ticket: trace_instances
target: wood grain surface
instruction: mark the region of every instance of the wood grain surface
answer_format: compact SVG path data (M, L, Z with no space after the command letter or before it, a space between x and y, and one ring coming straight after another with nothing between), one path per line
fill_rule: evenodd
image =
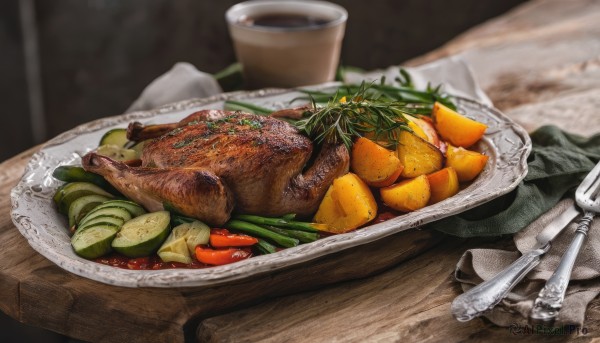
M552 336L516 335L508 328L500 328L481 318L461 324L450 315L450 302L462 291L452 275L457 261L465 250L476 247L488 247L514 249L510 237L492 243L475 239L464 241L449 237L433 249L377 276L340 284L319 291L307 292L274 300L202 321L197 333L198 341L215 342L360 342L366 341L389 342L497 342L516 341L531 342L596 341L600 334L600 300L596 299L591 303L586 316L587 335ZM530 2L505 15L467 32L439 49L406 64L417 65L451 55L459 55L469 63L483 88L501 110L530 131L544 124L555 124L568 131L585 135L600 132L600 1L539 0Z
M237 283L206 289L133 289L108 286L65 272L32 250L10 221L10 190L20 177L34 148L0 164L0 179L0 245L3 257L0 263L0 310L21 322L48 329L82 340L113 342L251 341L282 342L379 341L497 341L516 340L531 341L541 338L533 336L514 336L508 329L496 327L482 319L460 324L449 313L450 302L461 291L451 275L462 252L471 247L511 247L510 238L489 242L448 238L432 232L418 230L402 233L374 243L328 256L299 268L292 268ZM439 49L408 63L415 65L458 53L471 65L475 74L496 105L529 130L546 123L554 123L570 131L585 134L600 131L600 121L596 107L600 101L600 1L582 0L541 0L531 2L505 15L468 32ZM595 299L588 312L588 335L568 338L587 342L600 335L600 301ZM562 341L566 337L542 337L547 342Z

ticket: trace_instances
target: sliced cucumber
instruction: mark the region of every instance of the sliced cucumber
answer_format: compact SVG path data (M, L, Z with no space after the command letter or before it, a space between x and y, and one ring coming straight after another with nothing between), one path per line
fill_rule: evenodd
M103 216L111 216L123 219L124 222L131 220L133 216L132 216L130 212L125 209L121 207L110 207L100 208L96 207L85 216L79 223L80 227L86 226L87 222L95 218Z
M126 200L120 200L116 199L114 200L107 201L97 207L97 209L112 207L120 207L125 209L130 212L133 218L146 213L145 209L138 204L134 202Z
M119 228L123 225L125 221L124 218L107 215L100 215L85 222L84 225L79 225L78 228L82 230L88 227L97 225L102 224L109 225L113 225Z
M125 223L113 241L112 244L113 249L128 257L138 257L147 256L155 252L161 245L168 235L170 230L170 215L168 211L160 211L158 212L148 213L135 218Z
M159 249L158 252L159 257L165 262L170 262L172 261L184 263L191 263L195 247L200 244L207 244L210 236L210 228L203 223L198 221L195 221L191 223L186 223L179 225L172 230L171 233Z
M83 196L90 195L102 195L108 198L114 198L114 196L101 188L91 183L85 182L73 182L65 185L60 191L61 195L56 195L59 197L58 204L58 208L59 212L63 214L68 215L68 211L70 206L72 202L79 198Z
M71 244L76 254L87 259L92 259L103 256L112 250L111 243L118 232L118 228L108 225L99 225L90 227L84 230L77 230L71 239Z
M127 149L116 145L109 144L107 145L103 145L97 148L96 151L97 154L105 156L118 161L126 161L138 159L139 157L135 150L131 149Z
M117 129L112 129L105 133L102 137L99 143L99 146L106 145L115 145L118 147L124 147L129 141L127 137L127 130L123 128L115 128Z
M68 211L69 225L71 227L78 224L81 219L89 212L94 208L104 202L111 199L103 195L88 195L80 197L72 202L70 206Z

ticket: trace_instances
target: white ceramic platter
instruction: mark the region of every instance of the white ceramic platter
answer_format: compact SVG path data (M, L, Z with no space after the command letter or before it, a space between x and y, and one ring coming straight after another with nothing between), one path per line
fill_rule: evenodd
M261 91L228 93L205 99L195 99L172 104L150 111L133 113L102 119L79 126L56 137L43 146L39 152L33 155L20 182L11 192L12 206L12 220L21 233L35 250L65 270L87 278L108 284L129 287L186 287L213 286L300 264L342 250L368 243L472 208L508 192L515 188L527 173L526 159L531 149L531 142L525 130L497 110L470 100L460 98L456 99L460 112L489 126L484 137L475 148L490 156L489 162L480 176L470 185L451 198L426 208L348 233L333 236L268 255L258 256L229 265L200 269L134 270L121 269L101 264L78 257L71 248L66 219L56 211L52 199L53 194L62 182L53 179L52 172L58 165L79 164L81 156L97 146L99 139L108 129L125 126L133 120L148 124L175 122L199 109L221 109L225 100L232 99L241 100L274 109L290 107L289 101L302 94L291 90L266 89Z

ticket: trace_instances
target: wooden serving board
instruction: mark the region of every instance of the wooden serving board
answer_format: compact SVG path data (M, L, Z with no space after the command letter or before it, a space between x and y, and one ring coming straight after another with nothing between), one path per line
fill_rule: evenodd
M410 230L373 243L342 251L294 268L290 268L238 282L212 288L158 289L127 288L111 286L83 278L65 271L43 257L32 249L10 220L10 191L20 178L26 164L37 148L33 148L0 164L0 209L4 214L0 219L0 249L3 253L0 265L0 310L24 323L44 328L86 341L143 342L153 341L172 342L183 342L186 336L194 336L198 322L202 319L241 306L256 303L262 300L307 290L318 289L337 282L364 277L378 273L409 258L417 255L438 243L444 236L433 231Z

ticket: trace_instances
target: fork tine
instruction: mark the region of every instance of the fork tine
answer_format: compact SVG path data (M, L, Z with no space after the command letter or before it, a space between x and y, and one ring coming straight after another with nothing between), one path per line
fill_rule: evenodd
M590 197L594 202L597 198L598 200L598 196L600 193L600 178L598 178L591 189L594 189L591 195L590 196Z
M595 178L596 179L590 180L590 184L589 187L586 187L586 191L585 189L584 194L585 195L593 201L595 200L600 192L600 168L598 168L600 165L599 163L594 169L594 171L597 171Z
M587 196L589 192L593 192L599 188L600 184L600 163L598 163L590 172L584 179L580 185L577 189L576 193L580 193Z

